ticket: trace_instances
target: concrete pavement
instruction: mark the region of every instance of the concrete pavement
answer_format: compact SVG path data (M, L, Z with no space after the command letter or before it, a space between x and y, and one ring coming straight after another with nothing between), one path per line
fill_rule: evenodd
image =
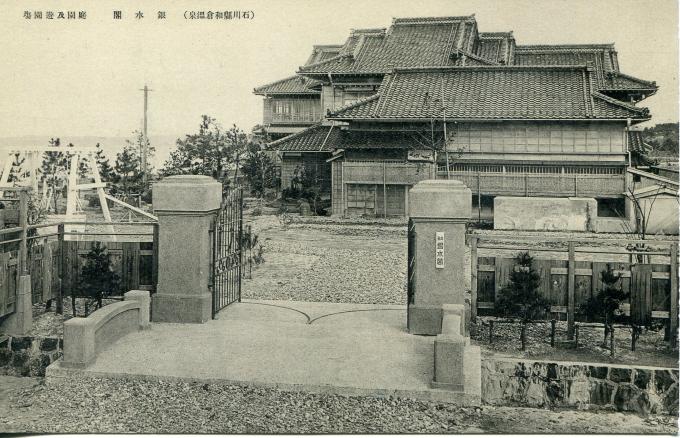
M99 354L94 364L83 370L73 370L62 367L60 360L47 369L48 380L76 374L99 376L151 379L181 379L244 384L314 392L326 392L350 395L399 396L473 404L476 400L463 400L449 392L430 388L433 372L433 337L409 335L406 331L406 307L397 305L373 305L277 301L245 301L233 304L219 312L218 319L202 324L153 323L150 330L129 334Z

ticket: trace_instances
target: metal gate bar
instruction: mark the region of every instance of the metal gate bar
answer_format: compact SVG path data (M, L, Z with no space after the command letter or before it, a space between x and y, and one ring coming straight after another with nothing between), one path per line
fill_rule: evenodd
M224 307L241 300L242 247L243 199L243 191L241 187L236 187L225 196L221 208L217 213L211 232L211 276L210 286L212 290L212 319Z

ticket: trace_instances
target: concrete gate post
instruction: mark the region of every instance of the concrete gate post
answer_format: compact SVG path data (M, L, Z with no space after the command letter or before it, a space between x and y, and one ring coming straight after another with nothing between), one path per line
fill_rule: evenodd
M425 180L415 185L409 192L409 214L415 234L412 251L414 257L413 302L408 305L408 327L411 334L437 335L434 341L433 374L431 387L456 392L458 401L465 404L478 404L481 400L481 360L479 347L470 345L470 339L465 327L465 230L471 209L471 191L463 183L453 180Z
M220 209L222 194L222 185L211 177L203 176L184 175L167 177L153 185L153 207L159 221L158 250L158 279L157 292L152 299L152 318L153 322L202 323L212 318L212 299L209 287L211 245L209 235L209 230L216 210Z
M436 335L441 333L442 304L464 304L465 293L464 284L465 235L466 222L470 219L471 203L471 190L462 183L454 180L424 180L415 185L409 192L409 217L413 223L415 234L415 276L413 280L414 302L408 304L408 329L411 334Z

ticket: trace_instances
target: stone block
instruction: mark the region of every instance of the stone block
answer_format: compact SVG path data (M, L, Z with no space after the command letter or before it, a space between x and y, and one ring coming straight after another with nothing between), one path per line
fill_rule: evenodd
M616 383L627 383L631 382L632 373L632 369L628 368L610 368L609 376L609 380Z
M547 366L547 378L550 379L557 379L558 377L558 365L555 363L549 363Z
M409 333L419 335L437 335L441 333L442 325L442 308L439 306L423 306L412 305L408 306L407 315L408 321L407 321Z
M666 412L670 415L677 416L678 414L678 385L677 383L668 389L664 395L663 400L663 405Z
M45 338L40 341L40 351L46 352L50 352L56 350L58 346L59 339L57 338Z
M28 336L13 336L11 342L11 347L12 351L30 350L32 347L33 338Z
M187 323L203 323L209 321L212 317L212 297L210 294L194 295L180 295L157 293L153 295L153 313L152 317L154 322ZM420 334L430 334L428 333L417 333Z
M608 374L609 368L605 366L589 366L589 373L590 377L596 378L599 379L606 379Z
M444 319L448 315L457 315L460 320L460 325L458 331L462 336L469 337L469 333L466 324L466 310L464 304L442 304L442 314ZM442 333L446 332L445 331L444 323L442 326Z
M648 386L651 379L652 370L636 369L634 381L635 386L641 389L647 389Z
M528 379L524 394L524 401L529 406L539 407L548 406L550 403L546 391L546 382L539 378L533 377Z
M179 175L167 177L153 184L152 199L153 208L155 212L185 212L189 213L213 211L219 209L222 197L222 184L210 177L198 175Z
M129 301L133 301L138 302L140 306L139 317L139 329L146 329L150 328L150 311L151 303L150 292L145 290L133 290L124 294L124 300Z
M31 285L31 279L30 275L21 275L18 279L15 307L15 311L3 319L0 323L0 332L10 335L15 335L19 336L24 335L30 331L32 326L32 308Z
M423 180L416 184L413 188L409 190L409 217L414 218L428 218L459 219L466 220L470 218L472 199L471 190L465 186L462 182L454 180Z
M629 383L621 383L617 389L614 398L614 404L618 411L630 411L639 412L640 407L639 404L638 399L643 392L640 389Z
M6 366L7 365L11 362L12 358L12 353L9 349L3 348L1 349L0 350L0 367Z
M657 393L662 393L666 392L671 385L675 382L671 373L670 370L655 370L654 376L655 384L656 389Z
M608 405L612 403L612 397L616 386L610 382L603 380L590 380L590 403L596 405L600 406L604 406Z
M566 385L562 386L566 389L565 400L571 406L583 406L589 404L591 401L591 383L586 378L579 378L577 379L569 379L565 380Z

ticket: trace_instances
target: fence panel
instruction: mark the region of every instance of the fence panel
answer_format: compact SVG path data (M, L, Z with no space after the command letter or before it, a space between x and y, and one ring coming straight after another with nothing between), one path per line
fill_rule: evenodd
M11 287L11 277L13 273L9 264L10 260L10 253L0 253L0 317L8 315L14 312L15 308L15 302L16 298L15 289Z
M574 317L578 320L579 308L604 287L600 273L606 270L608 265L620 274L619 286L626 292L630 293L630 300L622 306L623 310L630 313L632 321L638 324L648 324L652 318L670 318L673 311L671 296L672 270L671 261L667 264L632 264L620 261L591 261L606 252L579 249L577 253L582 260L574 260ZM505 245L496 246L482 243L480 236L470 236L480 240L483 255L479 256L477 251L477 307L483 309L492 309L500 291L508 282L516 261L507 251L509 247ZM564 260L562 256L546 250L542 247L542 251L534 261L534 268L541 277L539 291L551 305L551 312L558 317L569 313L569 260ZM555 247L555 253L565 252ZM494 250L500 250L494 258ZM517 252L524 251L518 248ZM531 254L531 248L527 248Z

